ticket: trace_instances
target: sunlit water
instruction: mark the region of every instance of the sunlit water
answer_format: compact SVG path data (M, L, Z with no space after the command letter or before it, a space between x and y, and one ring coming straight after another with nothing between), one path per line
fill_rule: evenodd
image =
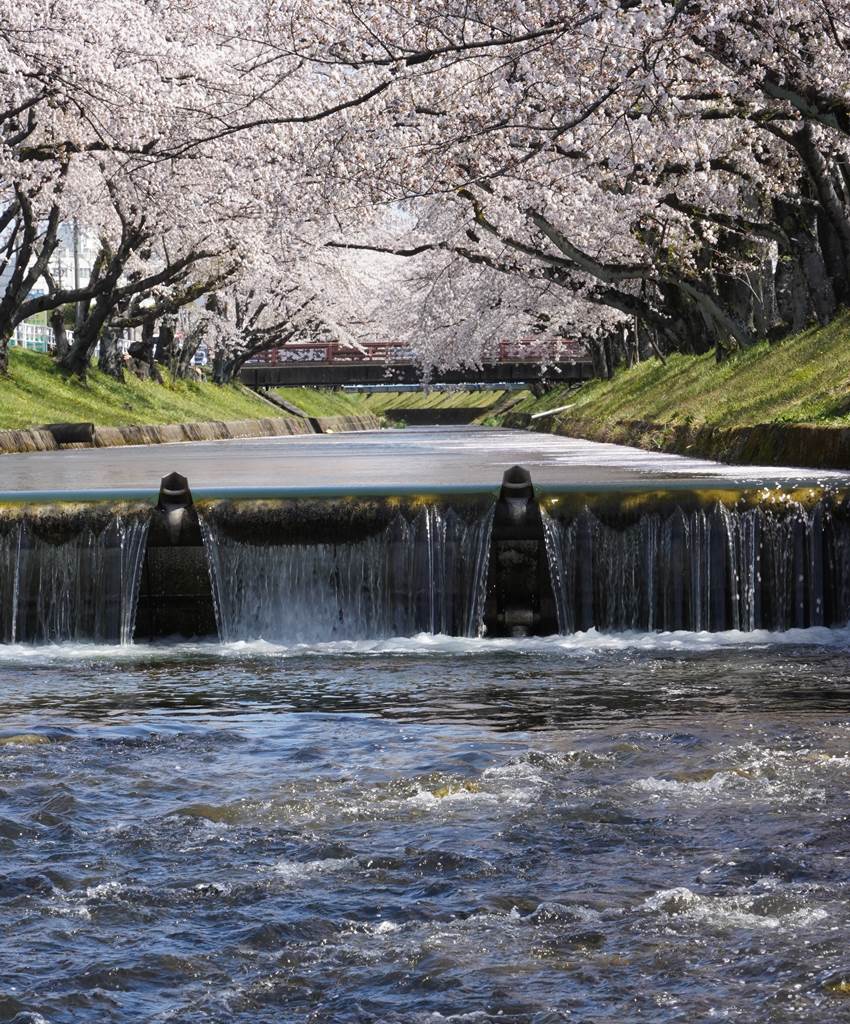
M7 647L0 655L0 1022L411 1022L708 1021L842 1021L850 1014L850 843L850 632L814 629L783 634L588 634L534 641L416 639L284 648L261 643L146 647Z

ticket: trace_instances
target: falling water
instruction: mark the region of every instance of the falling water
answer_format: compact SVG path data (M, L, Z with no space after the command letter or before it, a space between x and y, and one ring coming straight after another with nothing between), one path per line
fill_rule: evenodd
M472 636L481 634L493 508L470 519L453 510L428 505L415 514L397 514L383 530L363 539L334 543L256 543L227 536L211 511L203 519L204 540L210 569L219 634L224 641L259 638L299 642L403 636L424 632Z
M543 513L545 539L561 634L594 627L609 630L776 630L847 622L850 611L850 524L824 503L809 510L789 500L781 509L768 506L734 510L717 503L711 510L675 510L671 514L647 513L621 529L607 524L587 509L567 521Z
M0 638L4 642L50 643L71 640L84 640L131 643L149 520L147 515L135 514L64 518L42 514L34 517L24 516L5 524L0 532Z
M6 643L12 641L16 632L21 539L22 535L22 523L20 519L7 519L0 522L0 642Z

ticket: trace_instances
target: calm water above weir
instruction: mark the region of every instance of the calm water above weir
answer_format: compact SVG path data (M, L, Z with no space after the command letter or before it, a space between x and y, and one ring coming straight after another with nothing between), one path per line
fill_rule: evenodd
M850 633L818 629L781 634L591 634L527 641L432 638L288 648L257 644L114 647L0 647L0 864L0 1021L442 1022L672 1021L821 1022L846 1020L850 933L847 857Z
M391 494L402 488L424 490L460 488L497 490L505 469L518 462L529 469L536 484L548 487L643 488L656 481L709 486L741 481L770 486L777 482L848 481L848 474L819 470L730 466L703 460L523 431L474 427L447 427L380 431L66 451L2 456L0 495L17 492L81 493L95 490L143 491L155 496L162 475L175 469L188 477L196 495L302 488L313 494L325 489L347 493L369 488Z

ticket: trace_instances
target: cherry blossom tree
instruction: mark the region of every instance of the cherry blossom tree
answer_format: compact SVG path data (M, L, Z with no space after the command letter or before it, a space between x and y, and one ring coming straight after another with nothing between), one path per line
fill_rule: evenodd
M268 51L263 7L240 0L217 6L202 0L146 2L139 0L97 0L82 6L74 0L55 0L46 19L43 5L25 0L0 14L0 216L0 373L5 372L7 343L16 325L29 317L75 303L84 311L79 336L60 360L69 372L84 372L96 343L115 319L127 324L150 302L174 306L220 284L235 248L247 249L251 233L263 234L286 206L305 214L304 164L296 133L370 98L371 87L361 96L304 68L302 60ZM99 234L102 252L88 281L63 289L49 271L61 225L74 217Z
M326 329L411 340L425 365L479 361L498 334L569 329L595 345L600 372L610 373L615 356L600 339L620 337L622 353L728 351L831 317L850 297L850 133L847 0L719 0L540 0L391 3L387 0L255 2L96 0L82 8L73 0L56 0L47 21L35 0L22 0L0 18L0 373L10 332L27 316L79 304L79 335L60 358L68 371L83 373L96 347L123 326L144 325L189 308L220 333L226 378L251 349ZM64 290L49 272L61 225L73 216L98 232L102 252L88 281ZM346 301L357 253L399 259L369 303Z
M348 148L324 140L326 159L338 161L337 177L358 172L377 201L433 195L458 209L458 223L475 235L480 252L493 259L510 250L523 277L529 260L589 299L634 317L661 347L699 352L714 344L719 354L832 314L848 288L846 209L846 125L841 98L847 80L846 3L711 4L633 0L620 2L499 5L483 2L451 8L427 4L412 7L343 5L320 54L302 47L304 58L345 67L352 76L391 67L395 83L348 124Z

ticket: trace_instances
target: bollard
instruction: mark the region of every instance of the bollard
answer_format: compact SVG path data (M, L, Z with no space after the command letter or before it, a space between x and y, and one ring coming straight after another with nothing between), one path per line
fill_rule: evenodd
M516 529L536 538L541 529L539 509L534 501L534 490L529 470L517 465L505 471L496 510L496 517L501 519L505 525L510 524Z
M199 520L187 478L175 472L162 477L158 500L151 519L140 590L135 635L137 639L155 639L165 636L182 636L187 637L215 635L216 629L212 594Z
M199 525L191 491L187 478L175 471L162 478L156 511L160 514L166 533L171 544L175 546L182 542L184 544L194 544L200 541ZM193 535L189 540L188 533ZM197 529L197 537L193 536Z
M553 633L557 630L555 609L542 520L529 471L522 466L513 466L505 472L494 515L491 543L487 601L485 607L485 624L488 635L520 637Z

